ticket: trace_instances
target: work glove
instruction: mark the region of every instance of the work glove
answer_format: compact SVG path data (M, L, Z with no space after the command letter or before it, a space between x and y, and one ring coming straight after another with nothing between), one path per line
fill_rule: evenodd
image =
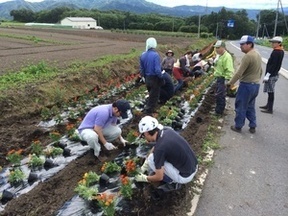
M263 79L263 82L267 82L268 81L271 74L270 74L268 71Z
M118 147L115 147L112 143L106 142L104 145L104 147L108 150L118 149L116 148Z
M135 181L140 182L148 182L147 175L141 173L141 174L136 175L135 177Z
M140 166L141 173L146 173L144 172L148 171L149 167L148 160L146 159L141 167Z
M146 83L145 82L145 77L141 77L140 82Z
M120 142L124 145L122 146L127 146L125 145L129 142L126 140L121 136L120 137Z

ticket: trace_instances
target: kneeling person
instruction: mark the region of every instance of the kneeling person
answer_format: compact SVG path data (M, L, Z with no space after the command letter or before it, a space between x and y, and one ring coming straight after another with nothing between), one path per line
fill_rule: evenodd
M139 123L139 131L145 138L149 142L155 142L155 146L152 148L151 152L148 157L145 161L141 168L142 173L135 176L135 180L139 182L158 182L163 181L169 183L175 183L186 184L192 180L197 171L198 164L197 159L193 151L186 140L170 127L164 127L158 123L157 119L150 116L144 116ZM149 169L149 168L153 170L154 174L148 176L143 173Z

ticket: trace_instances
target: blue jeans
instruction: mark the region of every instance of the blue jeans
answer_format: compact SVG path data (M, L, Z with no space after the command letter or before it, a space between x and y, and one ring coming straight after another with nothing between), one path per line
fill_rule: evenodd
M176 80L179 82L174 86L174 93L178 92L177 91L182 89L184 81L182 80L184 79L180 79Z
M235 108L236 116L234 120L235 122L235 127L237 128L241 128L244 126L246 117L249 121L249 127L255 127L257 126L256 121L255 102L258 95L260 85L261 84L240 82L235 101Z

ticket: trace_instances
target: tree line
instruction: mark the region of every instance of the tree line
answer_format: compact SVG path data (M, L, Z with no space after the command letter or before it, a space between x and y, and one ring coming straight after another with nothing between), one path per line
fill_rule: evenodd
M218 38L237 39L245 34L256 35L257 30L257 26L261 27L258 30L260 36L271 36L273 35L276 12L275 10L261 10L260 26L255 20L250 20L245 9L240 10L236 12L226 10L224 6L219 12L213 12L210 14L201 16L197 15L193 15L189 17L176 17L152 13L148 14L138 14L116 10L102 11L95 9L74 9L66 7L60 7L49 10L44 10L37 12L27 9L12 10L10 13L14 21L23 22L56 23L60 23L60 21L66 17L91 17L97 20L97 25L101 25L104 29L147 30L178 32L184 32L195 33L199 32L198 26L200 22L200 32L208 33L218 37ZM279 14L278 18L277 35L284 35L288 33L285 27L284 14ZM228 27L227 24L228 20L233 20L234 27Z

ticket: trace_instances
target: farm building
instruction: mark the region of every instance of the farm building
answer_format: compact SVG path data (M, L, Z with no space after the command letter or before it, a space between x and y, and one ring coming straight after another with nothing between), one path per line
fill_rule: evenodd
M72 28L89 29L96 29L97 23L98 22L94 19L90 17L67 17L62 20L61 21L61 25L66 26L72 26Z

